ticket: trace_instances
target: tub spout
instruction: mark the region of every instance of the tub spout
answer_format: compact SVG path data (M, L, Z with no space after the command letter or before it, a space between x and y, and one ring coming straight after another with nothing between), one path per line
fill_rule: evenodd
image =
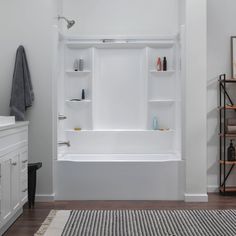
M63 115L59 114L58 117L59 120L63 120L67 119L67 117Z
M69 148L71 146L69 141L66 142L60 141L59 140L58 145L62 146L60 145L67 145Z

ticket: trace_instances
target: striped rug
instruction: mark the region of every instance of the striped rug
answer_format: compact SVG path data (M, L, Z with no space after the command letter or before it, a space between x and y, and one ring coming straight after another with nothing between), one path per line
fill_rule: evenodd
M83 210L80 211L74 210L69 212L67 220L64 224L60 234L46 234L44 235L67 236L236 236L236 210L117 210L113 211L107 210L103 211L99 210L91 210L93 211Z

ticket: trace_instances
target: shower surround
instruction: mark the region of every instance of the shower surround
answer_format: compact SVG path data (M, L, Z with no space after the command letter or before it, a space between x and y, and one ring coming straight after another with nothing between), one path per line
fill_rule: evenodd
M182 100L181 89L182 85L180 65L180 44L178 35L162 37L99 37L60 37L58 66L59 74L57 82L58 92L57 100L58 106L58 115L67 119L58 120L58 141L69 142L70 145L58 147L58 156L55 162L55 198L60 200L184 200L184 187L185 163L182 159L182 131L181 124ZM168 66L167 71L157 71L156 64L158 57L167 58ZM73 66L76 59L83 59L83 70L74 71ZM157 117L158 127L157 131L152 129L153 117ZM83 89L85 97L81 98Z

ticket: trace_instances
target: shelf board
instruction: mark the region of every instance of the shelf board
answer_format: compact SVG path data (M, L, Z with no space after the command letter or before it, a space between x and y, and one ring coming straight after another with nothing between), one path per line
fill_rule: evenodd
M223 136L228 137L230 138L231 137L236 137L236 133L227 133L225 134L223 133L218 134L222 137L225 137Z
M171 75L175 73L176 71L175 70L161 71L154 70L150 70L150 73L157 75Z
M80 71L76 71L68 70L67 69L66 74L71 75L75 75L73 76L78 75L82 75L91 73L92 72L88 70Z
M235 79L233 78L229 79L227 79L224 81L225 80L220 80L220 82L225 83L223 82L228 83L236 83L236 77Z
M172 129L166 130L143 130L139 129L141 130L135 129L104 129L88 130L83 130L83 129L79 131L77 131L73 129L67 129L69 130L65 130L65 132L71 132L75 133L86 132L138 132L159 133L159 134L164 133L162 134L166 133L170 133L176 131Z
M225 187L225 192L236 192L236 186L232 186L234 187ZM224 192L224 187L220 187L220 191L223 192Z
M105 43L100 40L94 42L84 41L85 42L79 41L81 42L77 41L70 41L66 42L66 46L69 48L74 49L88 49L93 47L98 48L138 48L136 49L148 47L153 48L172 48L175 44L175 40L168 40L154 41L146 40L148 41L130 40L123 39L121 40L117 40L113 41L113 40L109 42L105 42Z
M86 98L86 100L76 101L72 101L68 99L65 101L68 103L77 103L75 104L84 103L91 103L91 100L87 100Z
M222 164L231 165L236 164L236 161L225 161L225 162L222 160L220 160L220 164Z
M172 99L171 99L152 99L147 101L150 103L172 103L176 101Z
M230 110L236 110L236 105L230 106L231 105L227 105L226 104L225 109ZM219 109L224 109L224 107L219 107Z

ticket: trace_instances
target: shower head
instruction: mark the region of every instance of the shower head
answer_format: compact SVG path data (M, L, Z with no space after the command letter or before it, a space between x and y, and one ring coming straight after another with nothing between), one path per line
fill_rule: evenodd
M67 22L67 29L70 29L75 23L75 21L73 20L69 20L65 17L61 16L58 16L58 20L63 19Z
M69 20L67 23L67 27L68 29L72 27L75 23L75 21L73 20Z

